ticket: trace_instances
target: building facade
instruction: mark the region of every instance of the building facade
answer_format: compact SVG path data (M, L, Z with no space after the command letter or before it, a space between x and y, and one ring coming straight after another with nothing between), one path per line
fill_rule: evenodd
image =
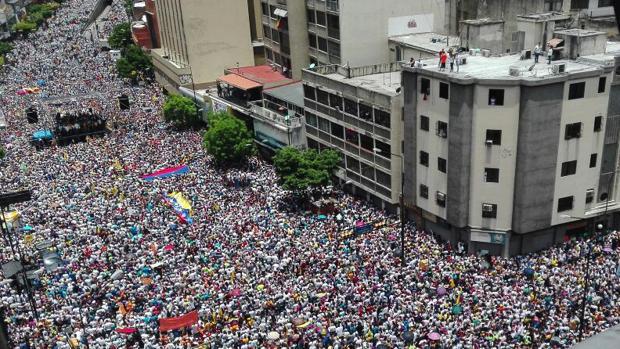
M320 151L327 148L337 150L341 155L342 161L336 175L345 186L351 185L354 193L372 201L379 207L395 211L402 188L401 184L402 160L402 96L400 88L400 64L384 64L354 68L346 68L334 65L330 66L321 66L303 71L307 147Z
M250 18L247 0L216 1L212 0L157 0L156 5L157 17L161 43L161 48L151 50L157 80L166 91L177 92L179 86L188 86L214 83L226 68L237 63L242 66L254 65L254 49L251 38Z
M594 224L607 219L604 213L620 210L620 194L617 190L618 139L620 120L618 75L614 73L616 63L612 54L584 55L577 60L558 59L549 65L544 62L533 64L533 60L523 60L517 55L495 57L467 56L467 64L461 65L459 74L439 70L434 59L427 66L406 69L403 74L405 114L404 128L405 166L405 202L425 228L454 243L461 241L468 243L470 252L510 255L526 253L550 246L573 234L593 229Z

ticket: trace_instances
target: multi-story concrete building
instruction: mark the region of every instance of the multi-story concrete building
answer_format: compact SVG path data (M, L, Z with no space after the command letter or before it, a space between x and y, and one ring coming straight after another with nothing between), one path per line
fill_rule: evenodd
M251 38L250 17L247 0L231 0L227 1L207 0L157 0L156 4L157 16L161 42L161 48L151 50L157 80L165 90L177 92L179 86L193 86L214 83L224 70L232 65L248 66L254 64L254 49Z
M306 7L303 0L261 0L262 23L263 27L265 48L265 57L268 63L273 65L286 75L295 79L301 79L301 69L308 67L308 41L306 17Z
M406 69L403 78L405 119L404 123L405 205L413 208L419 224L448 240L468 242L470 252L488 251L493 254L520 254L546 247L566 237L593 227L593 223L606 220L605 212L614 212L612 222L618 222L615 212L620 209L620 195L617 176L620 117L620 77L619 64L620 46L609 44L607 53L601 52L573 60L565 59L561 50L560 56L549 65L541 59L538 64L515 55L488 57L468 55L459 72L440 71L434 59L424 66ZM582 42L585 48L596 46Z
M373 201L377 205L394 211L401 193L402 151L402 102L400 64L385 64L353 68L347 68L335 65L321 66L303 71L307 144L308 148L320 150L331 147L342 154L342 162L336 174L343 183L352 185L354 193Z

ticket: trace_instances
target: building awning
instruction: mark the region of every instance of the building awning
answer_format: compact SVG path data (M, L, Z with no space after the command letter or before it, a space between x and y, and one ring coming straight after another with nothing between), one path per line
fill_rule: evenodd
M256 88L263 86L256 82L235 74L228 74L224 75L217 79L219 81L224 82L228 84L243 90L248 90Z
M288 11L283 9L277 8L276 8L274 12L275 15L281 17L287 17Z
M564 39L554 38L550 40L546 43L552 48L555 48L562 43L563 43Z

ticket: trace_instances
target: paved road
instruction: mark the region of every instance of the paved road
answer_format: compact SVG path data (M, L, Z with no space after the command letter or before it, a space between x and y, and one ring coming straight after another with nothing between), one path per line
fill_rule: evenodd
M573 349L616 349L620 348L620 324L607 330L584 341L574 346Z

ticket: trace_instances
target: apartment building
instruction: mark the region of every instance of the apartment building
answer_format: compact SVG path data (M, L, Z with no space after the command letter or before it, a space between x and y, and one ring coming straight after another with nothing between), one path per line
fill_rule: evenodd
M178 92L178 86L193 86L214 83L224 70L232 65L248 66L254 64L254 49L251 36L251 19L247 0L218 1L214 0L159 0L155 2L161 43L161 47L151 50L156 79L166 91Z
M440 71L434 59L419 67L407 67L403 73L404 109L404 128L405 202L407 207L412 207L418 223L447 240L467 242L470 252L510 255L526 253L547 247L575 234L592 229L595 223L619 224L620 199L617 176L620 121L620 45L610 44L600 52L592 52L575 60L567 59L570 49L560 50L558 59L549 64L545 62L534 64L533 59L523 60L520 55L488 56L468 55L459 72ZM581 42L589 50L597 45Z
M348 68L335 65L318 67L303 70L305 116L307 147L320 151L327 148L335 149L341 154L342 162L335 174L345 186L356 194L374 202L378 206L395 212L402 189L401 183L402 163L402 111L401 76L399 63L378 65Z

